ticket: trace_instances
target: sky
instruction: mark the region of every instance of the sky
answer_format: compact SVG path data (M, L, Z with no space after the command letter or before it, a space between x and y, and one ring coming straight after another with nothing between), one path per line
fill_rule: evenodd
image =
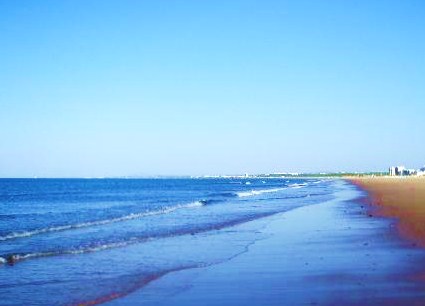
M391 165L403 164L412 169L425 165L425 1L402 1L317 1L313 0L275 1L199 1L57 0L27 1L0 0L0 177L83 177L222 174L288 172L363 171L385 170Z

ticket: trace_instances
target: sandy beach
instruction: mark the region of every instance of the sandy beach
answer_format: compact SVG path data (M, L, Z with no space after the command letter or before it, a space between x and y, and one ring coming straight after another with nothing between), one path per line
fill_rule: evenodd
M425 301L425 285L420 279L418 269L425 259L425 251L398 237L393 229L394 220L390 218L371 218L367 207L357 200L366 194L350 183L341 180L335 182L340 190L335 199L321 204L308 206L263 219L237 226L232 230L237 231L254 231L260 236L255 242L247 245L243 251L221 262L211 265L171 273L124 297L110 302L110 305L291 305L422 305ZM225 244L216 243L216 251L227 248ZM195 240L192 247L197 248L198 244Z
M414 244L418 244L425 248L425 177L367 177L363 178L357 178L352 181L369 193L369 199L373 209L370 214L388 217L396 219L397 228L401 236L409 240Z
M0 139L0 306L87 306L98 305L135 306L221 306L376 305L425 306L425 145L423 140L425 101L425 1L313 1L309 0L275 1L160 1L110 0L26 1L0 0Z
M210 199L207 205L174 206L164 211L140 215L130 214L125 217L80 223L69 229L50 227L48 233L38 231L26 232L27 237L0 236L4 255L11 249L23 259L13 264L3 264L0 268L0 305L220 305L425 305L425 250L420 243L423 187L421 179L369 179L352 181L341 179L313 179L264 182L260 180L234 186L228 181L167 181L170 185L205 187ZM162 187L167 182L133 181L139 193L144 185L151 195L153 186ZM129 181L103 181L93 181L95 192L99 192L99 185L120 184L127 189ZM81 249L93 238L104 243L96 248ZM144 231L152 238L142 240L133 235ZM113 244L117 236L127 239L125 244ZM277 189L276 185L284 182L288 188ZM73 181L68 183L78 185L88 182ZM225 188L233 190L232 194L222 192ZM69 217L68 210L59 216ZM165 190L159 188L158 195L162 195ZM75 211L82 218L81 208Z

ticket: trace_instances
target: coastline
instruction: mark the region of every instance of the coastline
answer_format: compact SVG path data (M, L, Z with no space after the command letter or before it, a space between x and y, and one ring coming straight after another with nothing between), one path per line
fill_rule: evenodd
M234 305L238 304L261 305L330 305L336 304L353 305L389 305L423 304L425 300L425 284L417 278L418 267L425 259L425 251L419 248L415 248L396 236L391 230L392 220L384 218L368 218L367 209L355 202L365 194L355 186L344 180L335 180L339 190L334 200L300 208L235 227L233 231L246 231L253 227L265 237L248 245L245 251L223 262L204 267L200 267L171 273L124 297L110 302L109 305ZM216 244L219 249L227 246Z
M425 248L425 177L361 177L359 178L349 178L350 181L364 190L368 193L371 206L373 210L373 214L380 216L392 218L396 220L396 227L399 233L403 238L408 240Z
M36 304L79 305L200 305L311 305L425 305L425 271L423 264L425 260L425 249L399 234L396 217L382 214L380 206L374 204L372 195L357 182L345 179L332 179L288 185L289 189L282 193L262 192L258 197L258 190L276 190L276 185L266 189L260 180L256 193L244 184L237 190L241 196L220 204L200 206L196 208L174 210L169 214L156 215L150 224L148 218L122 223L113 223L102 228L97 226L36 236L29 240L22 240L22 244L42 238L51 239L57 236L71 238L79 237L88 230L91 236L102 230L119 230L123 227L159 225L161 220L170 230L181 222L186 226L191 222L198 225L204 215L210 223L212 216L232 216L248 209L244 222L223 223L223 217L217 218L222 226L212 224L145 241L82 254L65 254L58 256L42 256L2 267L5 276L0 286L7 305ZM257 213L260 208L264 209L263 214ZM249 217L256 211L256 218ZM269 210L277 213L264 214ZM43 290L33 290L34 286ZM401 187L407 186L404 180Z

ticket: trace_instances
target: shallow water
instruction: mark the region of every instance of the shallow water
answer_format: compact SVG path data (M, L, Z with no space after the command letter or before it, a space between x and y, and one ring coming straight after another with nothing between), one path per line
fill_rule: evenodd
M221 262L196 269L187 269L169 274L122 298L113 300L107 305L186 305L209 305L213 306L238 305L393 305L425 305L425 285L423 281L424 269L425 251L400 238L393 230L394 220L381 218L369 217L368 209L353 200L365 194L352 185L340 180L336 180L333 187L340 190L335 193L335 199L315 205L305 206L269 217L242 224L236 227L239 232L252 232L251 238L257 237L237 255ZM227 249L226 245L227 232L204 240L215 241L214 250ZM192 246L201 245L201 241L191 240ZM235 241L240 235L234 235ZM220 236L223 241L219 244Z
M224 261L246 251L247 246L264 237L258 230L235 230L233 226L274 214L304 206L322 203L333 198L335 189L333 181L313 179L102 179L1 179L0 184L0 293L2 305L65 305L83 303L99 303L118 298L136 290L148 283L173 271L205 266ZM15 262L13 266L7 263L12 256ZM213 246L225 242L226 248Z

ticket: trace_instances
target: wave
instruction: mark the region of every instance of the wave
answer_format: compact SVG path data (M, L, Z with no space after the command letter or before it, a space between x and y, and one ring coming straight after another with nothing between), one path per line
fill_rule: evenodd
M306 183L293 183L295 184L290 184L287 186L293 189L297 189L302 188L308 186L308 184Z
M286 187L282 187L280 188L266 189L254 190L239 192L236 193L238 197L247 197L251 196L260 195L266 193L272 193L281 191L287 189Z
M207 200L201 200L200 202L204 205L208 205L220 203L225 202L225 200L215 199L209 199Z
M227 197L231 198L233 197L237 197L237 194L233 192L222 192L218 193L212 193L208 196L215 197L224 197L228 198Z
M91 246L83 248L67 250L53 251L40 252L21 254L13 254L3 255L0 259L0 263L4 264L8 263L13 265L15 263L24 260L36 258L56 256L63 255L74 255L86 253L90 253L109 249L114 248L123 247L129 245L133 243L140 242L140 240L130 239L129 241L117 242L95 246Z
M292 183L294 184L290 184L286 187L275 188L267 189L252 190L248 191L237 192L236 195L239 197L246 197L260 195L266 193L272 193L281 191L287 189L287 188L296 189L302 188L308 186L308 184L306 183Z
M281 212L281 211L262 213L254 216L250 215L239 219L226 221L219 224L209 224L200 228L188 228L179 230L172 232L160 233L153 236L136 236L130 237L126 240L111 242L103 244L98 244L88 245L66 250L55 250L42 252L26 253L4 254L0 257L0 264L7 264L14 265L14 264L24 260L65 255L75 255L100 251L116 248L124 247L138 243L141 243L158 239L187 235L191 235L206 232L213 230L218 230L268 216Z
M139 213L133 213L119 217L114 218L95 221L66 225L43 228L29 231L11 233L0 237L0 241L4 241L13 239L24 238L47 233L63 231L84 228L109 224L119 222L127 221L144 217L150 216L170 213L179 209L186 208L191 208L203 206L207 204L205 201L197 201L186 204L182 204L174 206L167 207L159 210L148 211Z

